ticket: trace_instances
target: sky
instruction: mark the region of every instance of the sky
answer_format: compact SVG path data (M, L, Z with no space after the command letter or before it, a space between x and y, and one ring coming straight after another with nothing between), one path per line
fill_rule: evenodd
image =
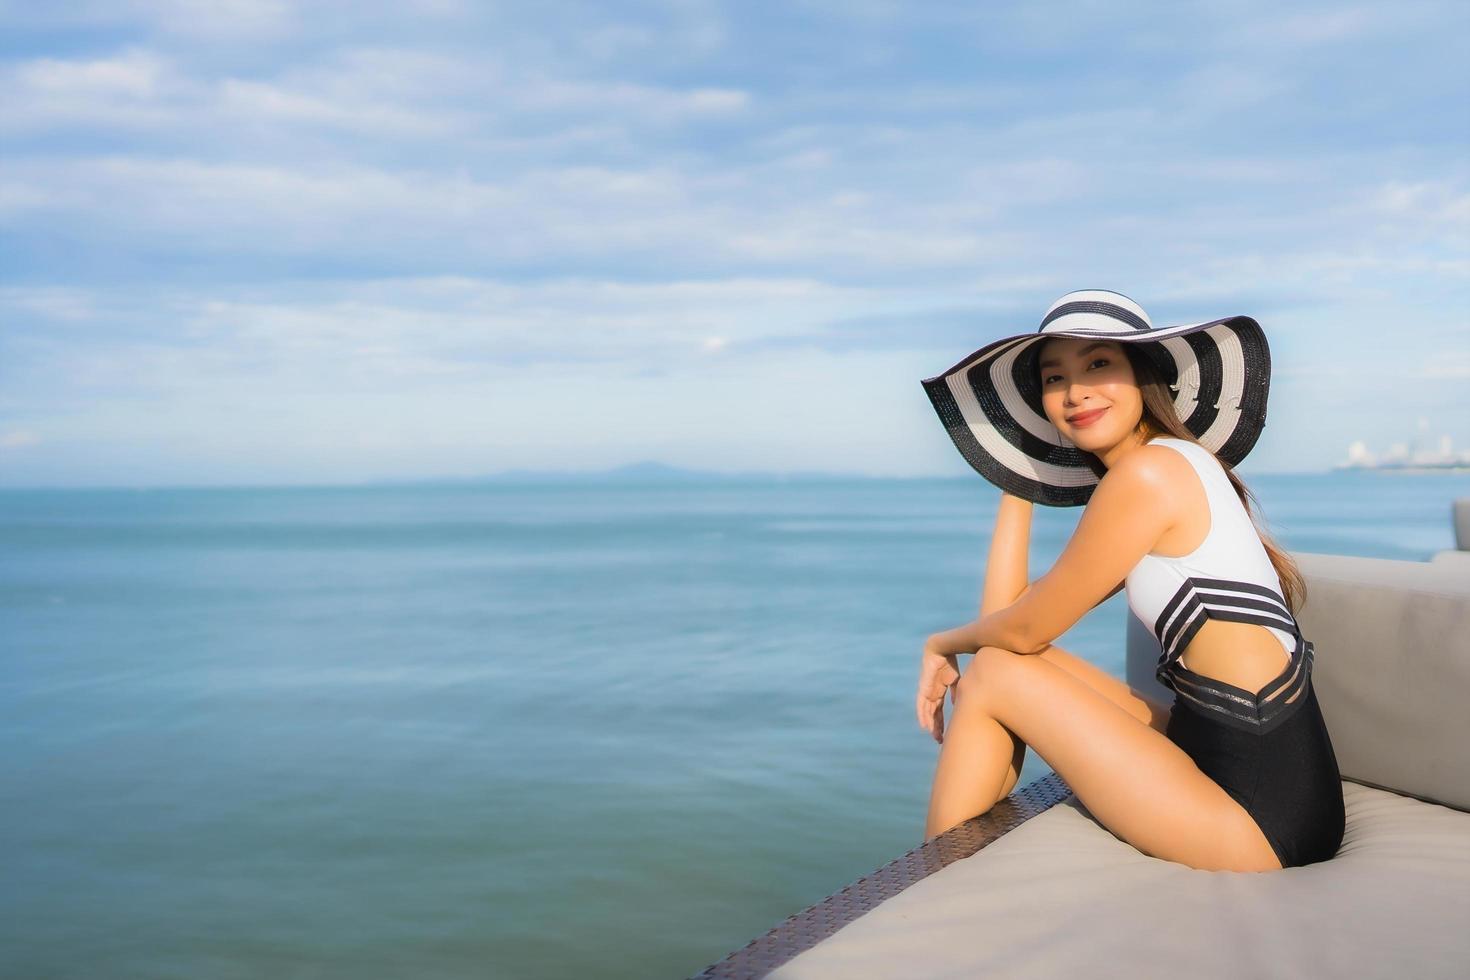
M0 487L314 484L478 475L513 469L593 470L644 461L719 471L822 471L884 476L970 475L919 384L997 337L1033 331L1055 298L1076 288L1116 289L1141 303L1157 326L1251 314L1267 331L1274 365L1267 425L1240 473L1319 471L1346 460L1350 443L1470 446L1470 11L1465 2L937 3L849 0L473 3L454 0L92 0L0 6Z

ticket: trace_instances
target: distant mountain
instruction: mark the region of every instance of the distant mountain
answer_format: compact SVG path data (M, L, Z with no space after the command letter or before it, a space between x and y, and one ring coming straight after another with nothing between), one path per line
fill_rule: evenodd
M686 468L649 460L601 470L544 470L516 469L476 476L370 481L378 485L406 486L556 483L689 483L740 480L765 481L814 480L845 480L864 479L863 475L819 472L746 471L724 472Z
M614 481L642 482L647 481L682 482L718 478L721 474L678 467L655 461L644 461L601 470L536 470L522 469L508 470L473 478L473 482L509 482L578 481L594 480L599 482Z
M674 466L656 461L642 461L621 466L595 474L600 478L642 480L649 479L682 481L687 480L701 480L720 476L712 472Z

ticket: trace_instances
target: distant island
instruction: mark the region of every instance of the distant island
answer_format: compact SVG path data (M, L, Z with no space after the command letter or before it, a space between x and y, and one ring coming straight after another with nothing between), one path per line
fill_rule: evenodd
M596 470L545 470L515 469L475 476L372 480L371 484L399 486L566 483L586 481L600 483L692 483L714 481L747 480L756 481L845 480L880 479L860 474L840 473L821 471L724 471L702 470L675 466L655 461L641 461L611 468Z

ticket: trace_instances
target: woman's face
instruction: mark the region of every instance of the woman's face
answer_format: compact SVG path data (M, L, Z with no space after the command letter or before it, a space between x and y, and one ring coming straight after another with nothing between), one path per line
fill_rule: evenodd
M1045 413L1051 422L1079 448L1100 455L1131 436L1137 428L1143 413L1142 397L1130 362L1117 342L1091 339L1057 338L1043 343L1039 357L1042 400Z

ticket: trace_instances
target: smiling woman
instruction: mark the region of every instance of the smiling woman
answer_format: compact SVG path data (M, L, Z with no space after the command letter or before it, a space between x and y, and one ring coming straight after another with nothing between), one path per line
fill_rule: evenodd
M1097 820L1144 853L1202 869L1269 870L1329 859L1342 843L1343 804L1335 756L1310 686L1312 649L1294 620L1302 583L1293 563L1254 525L1245 488L1229 469L1252 447L1264 421L1270 361L1263 332L1248 316L1155 330L1140 306L1119 293L1085 289L1054 302L1037 333L995 341L925 386L957 445L977 470L1006 491L992 548L984 607L978 620L930 636L923 647L916 705L919 723L941 742L925 834L931 837L993 806L1011 787L1028 744L1062 776ZM1160 640L1159 678L1178 695L1167 711L1052 643L1125 582L1131 606ZM1052 569L1023 589L1029 502L1086 504L1075 532ZM953 687L954 716L945 737L944 696ZM962 653L975 657L961 677L956 658Z

